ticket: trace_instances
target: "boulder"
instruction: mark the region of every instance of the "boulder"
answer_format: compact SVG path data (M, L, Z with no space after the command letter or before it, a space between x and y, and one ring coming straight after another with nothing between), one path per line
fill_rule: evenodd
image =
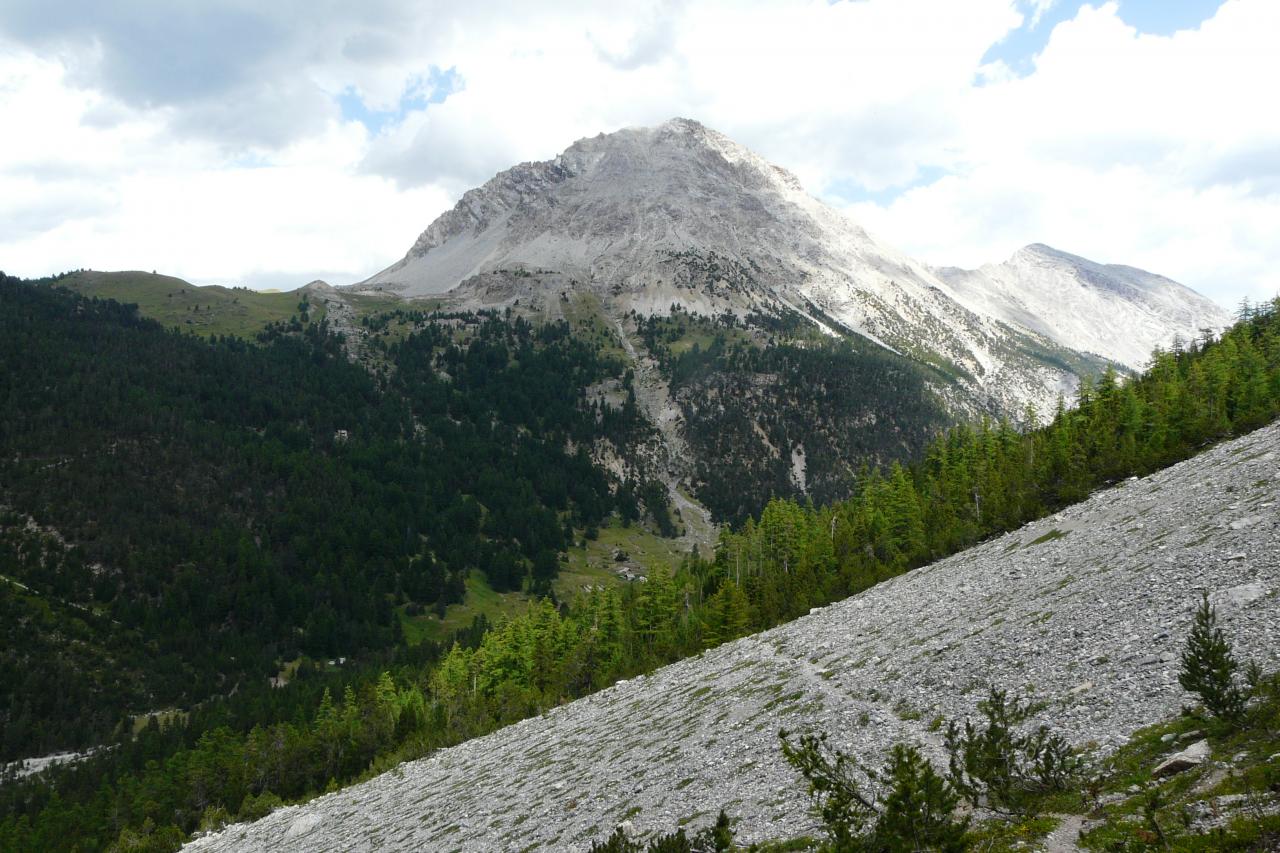
M1227 608L1237 608L1249 605L1267 595L1268 590L1262 583L1255 582L1238 585L1218 592L1212 597L1215 605Z
M1165 760L1154 769L1151 775L1155 778L1160 778L1177 774L1198 766L1208 760L1210 753L1209 742L1205 739L1196 742Z
M284 840L295 840L312 832L323 820L323 815L313 812L302 814L292 821L284 835Z

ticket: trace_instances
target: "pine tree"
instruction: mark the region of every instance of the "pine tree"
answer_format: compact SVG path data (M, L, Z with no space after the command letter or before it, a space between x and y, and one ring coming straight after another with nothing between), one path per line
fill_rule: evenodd
M375 684L375 702L381 721L388 730L394 730L400 714L399 698L392 678L389 672L383 671Z
M784 758L807 780L810 799L830 838L829 850L869 853L913 853L924 850L957 853L968 849L968 819L955 816L960 797L950 782L938 774L914 746L897 743L881 771L863 766L845 752L828 747L827 735L801 735L794 744L785 730L779 735Z
M1245 696L1233 679L1238 667L1225 636L1217 623L1216 611L1205 594L1197 611L1183 656L1179 682L1183 688L1197 694L1211 714L1228 721L1237 721L1243 715Z
M873 823L877 814L874 795L863 790L858 764L845 751L829 749L827 733L800 735L797 743L792 743L789 732L782 730L779 735L783 756L808 782L808 795L829 836L832 847L837 850L851 850L864 835L869 824Z
M744 636L750 632L750 619L749 602L739 586L731 580L726 580L712 597L708 601L705 608L706 616L706 629L705 638L708 645L713 646Z
M926 552L925 528L918 497L907 471L895 462L891 471L887 501L889 525L895 550L900 554L904 561L910 561Z
M969 818L958 819L954 814L960 798L946 779L939 775L913 745L895 744L887 765L880 777L889 790L882 802L882 810L866 849L880 851L938 851L942 853L956 853L969 849L967 838Z
M665 647L667 640L672 636L677 608L677 593L669 570L662 566L652 566L640 591L636 608L636 620L639 635L644 639L650 651L657 651Z
M1036 812L1042 795L1066 790L1080 768L1080 761L1063 737L1050 731L1047 726L1028 727L1036 708L1029 700L1009 697L1006 691L992 686L986 699L978 703L978 711L984 721L978 725L967 719L962 727L953 721L946 727L945 744L949 754L949 782L956 792L976 807L982 805L996 812L1027 815Z

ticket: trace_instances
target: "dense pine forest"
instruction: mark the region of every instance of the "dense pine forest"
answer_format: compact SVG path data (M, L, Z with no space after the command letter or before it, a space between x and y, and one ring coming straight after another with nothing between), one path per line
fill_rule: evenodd
M271 334L263 346L225 337L208 342L163 330L128 307L5 278L0 284L0 539L5 642L0 662L0 759L91 744L109 735L125 712L185 705L265 679L280 659L349 657L396 647L402 638L393 607L406 601L437 610L461 597L465 573L484 566L494 587L546 594L575 528L593 528L617 509L612 483L581 449L606 419L618 435L626 432L628 414L585 407L582 388L622 369L570 335L567 327L479 317L430 327L393 347L391 378L379 380L348 360L324 323L294 324L299 334Z
M540 592L571 536L623 511L616 488L579 447L601 415L583 402L579 389L622 368L555 325L534 328L518 320L480 319L466 348L442 327L387 348L395 369L381 381L342 359L336 338L314 323L259 347L228 339L204 345L139 320L126 308L7 280L0 284L0 456L16 575L0 583L0 604L21 620L6 639L0 711L28 727L6 750L58 745L56 686L65 678L81 696L136 708L134 691L77 673L82 654L146 687L152 707L206 697L190 714L151 724L78 765L0 785L0 849L173 849L188 833L322 792L591 692L614 681L793 617L1062 507L1117 479L1149 472L1280 415L1280 301L1247 311L1229 332L1154 355L1150 370L1127 382L1109 372L1082 386L1074 406L1027 416L1036 429L989 422L951 429L908 465L870 466L852 478L853 497L819 507L778 498L722 536L715 553L651 573L647 583L593 590L569 601L550 601L496 626L477 625L443 653L401 646L390 607L403 596L429 604L445 600L465 566L513 565L505 583ZM297 653L321 657L370 650L345 671L304 666L282 691L235 677ZM81 632L80 640L13 645L41 621ZM639 428L613 412L619 436ZM25 654L47 663L42 682ZM66 543L26 521L53 526ZM82 739L103 730L82 723Z
M682 411L688 440L696 458L695 491L718 521L739 524L751 516L758 516L770 498L807 496L818 503L831 503L853 492L861 467L910 458L955 420L934 388L950 384L952 377L857 337L834 340L819 333L799 315L789 315L790 322L754 315L743 322L728 314L713 319L674 310L669 317L637 317L640 336L660 366ZM767 331L763 344L755 339L762 329Z

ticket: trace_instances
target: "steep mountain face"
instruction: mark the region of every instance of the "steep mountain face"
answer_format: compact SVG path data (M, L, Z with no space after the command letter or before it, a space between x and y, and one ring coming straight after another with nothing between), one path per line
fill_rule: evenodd
M875 240L851 220L805 193L796 177L696 121L675 118L655 128L632 128L577 141L554 160L516 165L465 196L426 229L403 259L347 292L423 298L456 310L507 309L541 319L572 319L589 302L635 368L637 398L664 440L665 480L675 501L683 489L699 498L717 520L737 521L759 510L768 495L797 494L830 501L848 493L860 466L906 458L947 423L987 415L1022 420L1029 404L1042 414L1053 410L1060 395L1071 399L1081 376L1098 373L1111 364L1140 367L1155 346L1226 324L1219 308L1173 281L1126 267L1103 266L1040 246L1028 247L1005 264L976 271L934 270Z
M640 834L706 824L722 807L737 823L739 844L815 832L801 785L778 751L777 731L831 731L834 745L873 767L893 743L913 742L942 764L942 735L932 720L964 720L992 684L1043 702L1038 718L1076 743L1106 755L1139 728L1177 713L1191 697L1178 686L1179 656L1200 595L1208 592L1238 657L1273 671L1280 659L1280 520L1273 508L1280 495L1280 426L1272 425L1161 472L1097 494L1081 504L769 631L728 644L381 775L366 783L197 840L188 849L204 851L329 850L584 850L625 820Z
M464 195L456 207L432 223L402 260L357 286L356 290L387 290L409 297L448 295L467 305L547 308L565 292L589 290L603 298L612 316L667 314L674 303L697 315L775 318L795 316L833 336L856 334L945 370L954 407L970 411L1019 412L1028 401L1047 409L1059 392L1072 390L1078 372L1098 365L1079 361L1047 338L968 309L930 269L877 242L848 218L806 194L794 176L694 120L674 119L655 128L633 128L578 141L552 161L520 164Z
M1093 353L1138 370L1146 363L1155 347L1169 348L1177 335L1187 342L1199 337L1205 329L1219 331L1231 322L1223 308L1173 280L1129 266L1097 263L1038 243L1024 247L1002 264L988 264L975 271L949 267L934 270L952 289L953 296L971 310L1038 333L1070 349Z

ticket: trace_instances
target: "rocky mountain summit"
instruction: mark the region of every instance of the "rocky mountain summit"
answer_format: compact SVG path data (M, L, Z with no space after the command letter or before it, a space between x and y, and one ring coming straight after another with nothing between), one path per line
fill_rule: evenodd
M1155 347L1169 348L1176 335L1189 342L1208 329L1218 333L1232 321L1222 307L1171 279L1129 266L1097 263L1038 243L1024 247L1002 264L988 264L974 271L948 267L934 271L952 288L959 301L974 311L1038 333L1072 350L1095 353L1134 369L1142 369Z
M409 298L446 295L461 307L508 307L553 314L568 292L592 292L614 316L667 314L675 304L692 313L765 321L794 317L833 336L858 334L893 350L954 371L963 393L951 395L959 408L1019 415L1026 402L1047 410L1060 392L1071 393L1079 374L1097 368L1098 360L1081 363L1075 350L1081 349L1132 365L1147 357L1151 343L1164 343L1206 317L1218 326L1205 301L1169 282L1160 290L1147 286L1158 277L1127 268L1104 268L1074 258L1079 274L1027 277L1004 271L936 271L875 240L855 222L806 193L795 176L695 120L676 118L654 128L630 128L577 141L553 160L518 164L464 195L454 208L429 225L403 259L356 286L355 290L393 292ZM1105 297L1055 299L1060 288L1096 278L1094 268L1106 270ZM1104 343L1116 334L1127 341L1122 347Z
M666 314L674 303L696 314L800 318L832 335L859 334L892 349L954 365L972 394L997 401L995 407L1016 413L1028 399L1047 407L1059 390L1070 389L1075 377L1045 351L1057 347L1051 341L965 309L926 267L877 242L851 220L805 193L796 178L721 134L689 119L674 119L654 128L633 128L578 141L552 161L519 164L473 190L427 228L404 258L356 287L414 297L447 294L466 308L519 306L527 310L552 310L568 291L597 293L613 316Z
M965 718L993 684L1046 702L1040 718L1096 756L1110 752L1140 727L1174 714L1190 699L1177 684L1178 658L1201 592L1210 594L1238 656L1274 671L1280 660L1280 426L1274 424L1146 478L1129 480L1058 514L892 580L781 627L729 644L382 775L369 782L194 841L192 850L581 850L625 820L638 832L667 831L679 822L708 823L721 807L738 820L740 843L813 831L801 787L777 750L777 730L831 730L835 744L873 763L895 742L914 741L936 759L942 755L934 720Z

